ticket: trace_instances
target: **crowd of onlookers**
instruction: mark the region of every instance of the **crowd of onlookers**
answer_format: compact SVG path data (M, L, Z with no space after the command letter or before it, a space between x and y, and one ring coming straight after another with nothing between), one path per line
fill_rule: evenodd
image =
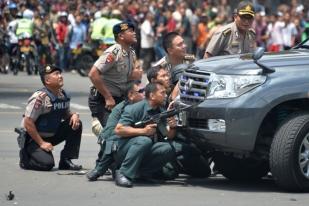
M49 45L53 45L51 51L57 53L57 57L60 62L61 67L68 67L66 51L75 48L79 43L91 42L91 23L97 18L103 17L110 18L114 14L113 18L131 21L135 24L139 40L136 49L137 55L142 59L147 57L147 62L156 60L162 57L165 52L161 45L163 35L168 32L175 31L179 32L183 37L187 46L188 53L195 54L198 58L202 58L206 46L214 32L221 26L233 20L233 8L227 0L214 1L210 0L115 0L108 1L71 0L0 0L0 26L3 31L10 32L8 28L11 22L18 18L22 18L22 14L26 11L33 11L33 21L39 29L35 31L37 42L42 43L42 38L45 32L48 38L43 41ZM276 11L271 11L271 9L255 0L254 2L256 13L254 26L256 33L257 41L257 45L265 47L269 51L278 51L291 48L298 43L307 38L309 32L308 11L307 5L295 0L290 1L289 4L279 4ZM71 27L77 28L77 34L69 39L66 31ZM14 39L10 39L14 44ZM97 15L100 10L100 16Z

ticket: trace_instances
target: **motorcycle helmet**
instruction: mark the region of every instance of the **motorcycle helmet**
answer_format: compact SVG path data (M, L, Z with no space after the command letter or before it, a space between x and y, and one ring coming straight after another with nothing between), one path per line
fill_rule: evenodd
M8 5L8 7L10 10L17 9L17 7L16 3L12 2L11 1Z
M101 11L97 11L96 13L95 11L94 18L94 19L98 19L101 18L102 14L101 15Z
M27 9L23 12L23 18L30 19L32 19L34 15L34 14L31 10Z

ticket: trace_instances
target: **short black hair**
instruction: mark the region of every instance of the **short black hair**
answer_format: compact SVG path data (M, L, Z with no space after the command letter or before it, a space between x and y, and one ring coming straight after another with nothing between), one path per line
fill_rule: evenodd
M157 79L158 74L161 69L165 69L165 68L159 65L157 66L151 67L147 72L147 78L150 83L152 79Z
M170 32L166 34L163 38L163 43L162 43L164 50L168 53L167 49L172 47L172 42L176 36L180 36L180 34L176 32Z
M149 99L150 95L150 93L153 93L157 91L158 89L158 85L164 86L159 82L153 82L155 83L150 83L146 85L145 90L145 95L146 99Z
M133 80L135 81L130 81L127 85L125 90L124 93L125 96L124 96L126 100L128 97L129 93L133 90L135 85L140 85L141 83L141 81L139 80Z

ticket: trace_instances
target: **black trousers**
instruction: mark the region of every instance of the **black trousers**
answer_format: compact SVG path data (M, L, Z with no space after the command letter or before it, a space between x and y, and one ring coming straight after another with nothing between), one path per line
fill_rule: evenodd
M108 117L111 112L111 111L106 109L105 106L105 99L99 92L96 88L92 86L90 89L90 93L88 99L88 105L90 109L92 117L97 117L100 122L103 128L104 127L105 127ZM113 96L114 99L116 103L116 105L125 99L122 97L117 97Z
M33 170L46 171L50 170L54 167L55 163L54 162L54 158L52 152L47 152L41 148L36 142L32 140L28 133L27 136L27 143L24 149L20 150L20 158L21 158L20 162L23 166L24 169L29 169ZM69 124L69 119L62 122L56 134L52 137L44 138L44 141L51 143L53 146L57 145L65 140L65 144L60 156L61 158L76 159L79 157L79 153L81 140L82 128L82 124L77 130L73 130Z

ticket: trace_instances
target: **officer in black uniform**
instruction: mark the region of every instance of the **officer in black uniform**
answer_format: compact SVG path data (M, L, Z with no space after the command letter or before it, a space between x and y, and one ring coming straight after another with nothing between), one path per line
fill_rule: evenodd
M113 28L113 32L117 43L107 49L94 64L89 73L89 77L93 85L91 87L88 102L93 118L97 118L103 127L104 127L111 110L114 106L124 100L124 93L126 86L130 79L130 75L134 67L134 63L136 59L135 53L131 46L137 42L136 35L133 24L129 22L122 22L117 24Z
M61 152L59 165L59 169L72 170L79 170L83 167L72 163L71 159L77 159L79 155L80 141L81 143L82 126L78 114L70 112L70 98L66 92L62 89L63 85L63 79L60 68L51 65L47 65L40 72L41 79L44 86L43 88L37 91L29 98L24 117L22 121L22 125L26 131L25 137L25 145L20 151L20 168L27 169L47 171L52 169L54 165L54 160L52 152L54 146L64 141L66 142L64 148Z

